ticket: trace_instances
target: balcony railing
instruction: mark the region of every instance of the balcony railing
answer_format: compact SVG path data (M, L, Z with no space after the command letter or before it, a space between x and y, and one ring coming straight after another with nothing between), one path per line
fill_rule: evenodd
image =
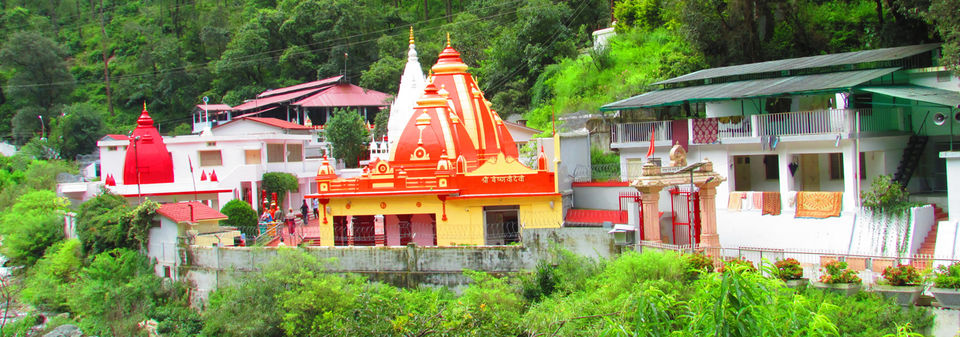
M752 116L757 122L759 136L787 136L829 134L848 132L852 129L847 115L852 115L853 110L846 110L831 109L825 110L764 114Z
M613 128L612 141L616 143L643 142L649 142L652 133L655 141L668 141L672 140L672 121L655 121L653 122L629 123L618 124Z
M830 109L823 110L709 118L687 120L690 144L706 144L721 143L727 140L747 139L768 136L789 136L822 135L853 133L858 127L861 132L868 133L906 131L911 130L909 115L900 109ZM658 121L652 122L618 124L613 131L613 142L625 143L648 142L651 133L655 131L655 140L681 140L674 139L672 124L676 121ZM859 115L859 125L855 122Z

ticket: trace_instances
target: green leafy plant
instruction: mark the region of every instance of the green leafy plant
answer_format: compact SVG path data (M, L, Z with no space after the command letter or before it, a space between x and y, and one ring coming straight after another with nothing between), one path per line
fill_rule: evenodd
M896 286L916 285L921 283L922 279L920 274L914 266L899 264L898 265L885 268L882 274L883 278L889 285Z
M820 276L820 282L830 284L841 284L850 283L857 284L861 283L861 280L855 271L847 269L848 263L841 261L833 261L823 265L822 272L825 268L826 273Z
M784 281L792 280L796 280L802 278L803 274L803 270L799 263L796 259L790 258L777 261L774 265L774 272L776 277Z
M888 216L902 215L915 204L908 201L908 194L898 182L892 180L891 175L879 175L871 183L871 191L861 193L861 202L863 206L876 214Z
M262 188L269 194L276 193L278 206L282 205L288 191L298 191L299 187L299 183L296 177L290 173L280 172L268 172L263 174L262 179Z
M959 262L946 266L939 266L935 272L933 282L935 287L939 288L960 289L960 262Z
M696 252L696 253L684 255L685 277L687 280L693 279L700 275L710 273L714 271L714 262L711 257L700 252Z
M756 272L757 268L753 264L752 262L742 257L738 257L738 258L726 260L723 265L718 271L718 272L722 273L728 270L745 271Z
M228 216L228 219L221 221L221 225L236 227L249 237L255 236L257 228L258 219L257 212L245 201L239 199L235 199L226 203L221 209L221 213Z
M338 110L334 111L333 115L327 123L325 129L326 138L331 144L334 157L343 161L348 167L356 167L358 164L358 156L367 149L366 144L369 131L359 112L352 110Z

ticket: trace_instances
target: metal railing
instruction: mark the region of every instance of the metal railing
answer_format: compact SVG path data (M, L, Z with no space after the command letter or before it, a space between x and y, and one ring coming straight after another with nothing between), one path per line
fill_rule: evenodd
M846 110L831 109L827 110L823 110L766 114L756 115L758 135L763 136L783 136L829 134L834 133L848 132L852 129L849 125L852 118L848 120L847 116L851 114L852 110Z
M790 258L796 259L804 269L804 277L814 281L822 275L821 266L832 261L846 261L849 269L858 272L865 283L870 284L878 280L885 268L899 264L909 264L921 270L933 268L937 265L948 265L953 263L960 262L960 259L923 254L918 254L901 257L839 252L834 250L765 248L759 247L707 247L699 245L676 245L657 242L641 241L637 246L637 250L641 251L645 249L668 250L680 253L692 253L696 251L702 251L709 255L725 259L741 258L750 261L756 266L769 265L779 260Z
M671 125L672 121L655 121L653 122L627 123L617 124L613 131L611 138L613 142L623 143L628 142L649 142L652 133L655 141L668 141L672 140L672 130Z

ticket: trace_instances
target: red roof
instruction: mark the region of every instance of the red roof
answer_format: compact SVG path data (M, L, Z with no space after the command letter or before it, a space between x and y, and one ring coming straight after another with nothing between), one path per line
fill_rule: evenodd
M129 139L130 138L126 135L116 134L108 134L104 137L107 138L109 138L109 140L119 140L128 141ZM101 139L104 140L108 140L106 139Z
M272 96L250 100L233 108L234 111L250 110L273 104L300 99L309 95L310 95L327 88L313 88L304 90L289 92L289 93Z
M275 118L261 117L238 117L227 123L222 124L212 127L217 128L241 120L248 120L272 126L284 129L293 130L312 130L314 128L290 122Z
M330 107L353 106L389 106L388 101L392 96L388 94L373 90L366 89L352 84L336 84L330 88L294 103L294 105L299 105L305 107Z
M568 209L565 221L575 223L601 224L607 221L609 221L614 224L626 224L628 219L627 211L609 210L599 210L577 209Z
M344 77L340 75L332 77L328 78L287 87L276 89L268 90L261 93L257 95L258 98L262 98L284 94L290 92L313 88L325 87L338 82Z
M215 111L223 111L230 110L233 108L232 107L226 104L199 104L195 106L198 110Z
M194 223L201 220L218 220L227 219L227 216L212 208L198 201L162 204L156 212L178 223L185 222ZM191 216L191 205L192 207L192 219Z

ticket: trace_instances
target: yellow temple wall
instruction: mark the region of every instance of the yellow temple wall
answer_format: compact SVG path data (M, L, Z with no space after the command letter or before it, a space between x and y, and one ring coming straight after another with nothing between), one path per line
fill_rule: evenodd
M434 196L387 196L380 198L341 198L331 199L327 206L331 209L327 214L327 224L321 223L321 245L334 246L333 216L392 214L436 214L437 227L437 244L442 246L457 245L484 245L484 206L519 205L518 216L522 224L527 228L553 228L560 227L562 220L562 211L561 196L556 196L547 196L492 198L448 199L446 203L447 220L443 222L443 203Z

